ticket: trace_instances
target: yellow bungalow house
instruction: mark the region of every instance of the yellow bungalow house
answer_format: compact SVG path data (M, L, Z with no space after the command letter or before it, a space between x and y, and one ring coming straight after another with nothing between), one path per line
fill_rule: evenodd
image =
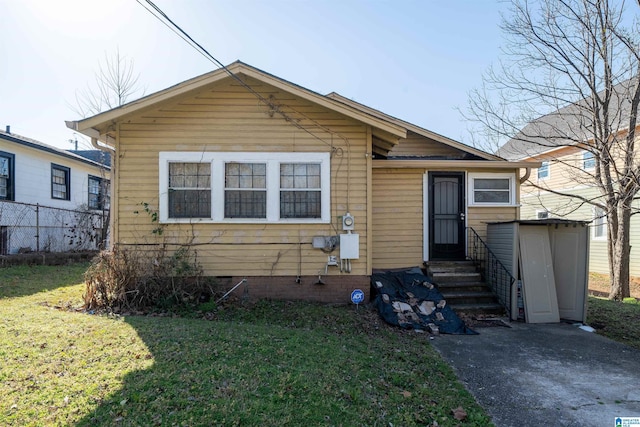
M390 116L335 94L322 95L240 62L226 66L112 110L66 125L92 138L93 144L115 152L112 175L113 245L141 250L160 243L171 249L190 244L197 250L198 259L208 276L248 279L251 296L336 302L347 302L354 287L369 292L369 277L373 270L413 266L435 259L465 259L467 227L473 227L482 237L488 221L518 219L520 182L536 162L511 162ZM159 225L142 213L141 203L154 213L164 229L161 237L152 232Z

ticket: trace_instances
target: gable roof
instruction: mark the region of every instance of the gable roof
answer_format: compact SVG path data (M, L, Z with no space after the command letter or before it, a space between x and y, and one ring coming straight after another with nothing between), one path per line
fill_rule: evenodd
M520 160L535 157L565 146L578 146L587 142L593 138L592 120L593 108L589 105L593 97L588 97L530 122L498 150L497 154L504 158L512 160ZM608 113L614 130L626 130L628 126L628 120L631 110L630 94L636 87L638 76L624 81L614 86ZM599 97L603 92L598 93Z
M110 169L110 163L105 163L101 162L96 159L81 155L79 153L68 150L64 150L27 137L16 134L3 131L0 130L0 140L4 140L13 143L30 148L49 153L58 156L83 163L102 168ZM99 151L97 150L89 150L92 151Z
M372 126L380 138L395 145L399 139L406 136L406 129L401 126L365 113L359 110L344 104L248 65L239 61L237 61L226 67L216 70L191 79L124 105L88 118L77 121L67 121L67 127L107 143L112 143L109 127L114 121L159 103L190 92L196 92L209 85L229 77L238 78L242 75L250 77L278 88Z
M66 122L68 127L112 146L115 141L111 126L116 121L162 102L184 95L197 92L210 85L227 78L240 78L246 76L280 89L371 126L374 152L387 153L411 132L469 154L471 158L505 163L505 159L453 140L344 97L334 92L327 95L320 94L246 64L237 60L229 66L201 75L124 105L82 120ZM537 167L534 163L519 167ZM259 98L268 105L270 100ZM277 111L278 105L272 107Z

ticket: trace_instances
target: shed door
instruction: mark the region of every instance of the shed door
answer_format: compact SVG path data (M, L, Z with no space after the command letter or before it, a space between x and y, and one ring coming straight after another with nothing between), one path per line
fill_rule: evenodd
M519 231L520 263L526 319L528 323L555 323L560 321L559 314L550 243L549 234L545 227L521 225Z
M556 284L556 293L558 301L559 318L582 322L586 322L586 309L588 270L587 264L588 256L588 234L587 227L581 226L575 227L561 226L557 228L550 228L550 241L553 260L554 279Z
M429 173L429 236L430 260L453 260L464 259L465 255L464 186L464 173Z

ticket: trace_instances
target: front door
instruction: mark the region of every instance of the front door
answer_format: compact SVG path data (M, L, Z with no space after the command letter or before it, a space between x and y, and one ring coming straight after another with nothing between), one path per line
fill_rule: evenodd
M465 231L464 174L460 172L430 172L429 178L429 259L434 260L459 260L465 258Z

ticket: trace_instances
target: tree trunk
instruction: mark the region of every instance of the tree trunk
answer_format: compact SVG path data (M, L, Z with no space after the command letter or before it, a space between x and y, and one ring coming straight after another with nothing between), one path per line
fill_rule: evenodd
M611 290L609 295L609 299L620 301L625 298L630 297L630 252L631 248L630 243L630 228L631 212L629 207L624 204L618 210L618 215L616 239L609 244L610 258L610 264L611 268L610 273ZM610 238L612 233L609 233Z

